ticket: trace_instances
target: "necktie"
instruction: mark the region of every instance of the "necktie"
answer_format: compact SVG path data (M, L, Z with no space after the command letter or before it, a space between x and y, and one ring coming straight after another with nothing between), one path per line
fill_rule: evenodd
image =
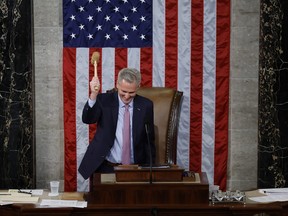
M125 105L125 109L123 121L123 139L122 156L122 164L130 164L130 120L129 105Z

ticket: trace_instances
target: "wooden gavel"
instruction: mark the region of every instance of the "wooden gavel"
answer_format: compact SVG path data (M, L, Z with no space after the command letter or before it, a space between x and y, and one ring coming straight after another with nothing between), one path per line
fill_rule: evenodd
M93 52L91 59L91 64L95 65L94 66L94 75L97 79L98 78L97 67L98 61L99 63L100 53L98 52ZM95 89L96 91L100 89L99 88L98 86L95 86Z

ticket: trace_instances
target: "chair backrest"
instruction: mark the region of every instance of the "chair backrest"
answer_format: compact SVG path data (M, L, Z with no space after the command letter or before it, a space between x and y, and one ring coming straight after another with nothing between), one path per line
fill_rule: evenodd
M154 124L155 134L156 156L156 163L161 164L167 163L170 164L177 164L177 142L178 126L183 92L178 91L171 88L161 87L141 87L136 93L147 98L153 101L154 107Z

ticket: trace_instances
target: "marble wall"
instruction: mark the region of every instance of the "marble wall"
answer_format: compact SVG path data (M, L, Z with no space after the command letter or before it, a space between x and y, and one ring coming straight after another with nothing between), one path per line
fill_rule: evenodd
M288 130L288 69L288 45L287 41L288 31L288 2L285 0L276 1L270 0L261 0L260 39L260 43L259 92L259 165L258 169L259 177L258 186L262 188L273 187L287 187L288 169L288 161L287 157L288 153L288 138L287 134Z
M260 0L231 0L231 60L230 97L229 124L229 150L228 173L228 189L232 190L237 189L244 190L255 189L257 185L258 137L258 94L259 48L259 36ZM57 179L61 180L61 186L63 190L64 165L63 120L62 72L62 1L56 0L42 1L38 0L34 0L33 4L34 8L34 26L35 64L35 121L36 143L36 184L37 188L47 188L50 180Z
M33 75L33 50L32 17L33 13L32 8L32 2L28 0L24 2L15 0L9 1L1 1L0 8L0 22L1 26L0 35L0 189L7 188L28 188L35 187L35 163L34 126Z

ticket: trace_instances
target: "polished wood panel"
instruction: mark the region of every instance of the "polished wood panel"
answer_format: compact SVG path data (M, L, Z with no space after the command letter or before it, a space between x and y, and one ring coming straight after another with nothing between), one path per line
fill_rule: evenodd
M146 168L141 168L141 166L136 166L132 165L132 169L130 166L122 165L123 166L118 166L114 167L114 169L116 177L116 181L119 182L151 182L182 182L183 180L183 175L184 169L180 168L176 165L161 165L165 167L166 168L159 168L153 167L146 166ZM160 167L162 166L157 166Z
M87 208L53 208L39 207L38 205L22 204L15 204L7 206L0 206L0 215L11 216L46 216L50 215L61 216L80 216L78 215L93 216L101 215L110 216L132 215L143 216L151 216L155 215L162 216L182 216L213 215L252 215L259 214L283 216L288 215L287 203L276 202L278 203L264 204L245 204L247 205L239 204L219 204L215 205L209 204L198 204L184 205L180 204L174 205L155 205L151 204L141 205L124 205L120 204L110 205L102 205L93 203L89 204Z
M124 204L126 205L137 204L192 204L203 203L208 204L209 198L209 186L206 173L199 173L199 182L186 181L176 182L155 182L151 183L147 182L134 182L100 183L100 181L94 181L93 186L93 192L85 194L85 198L89 203L106 204Z
M106 184L100 185L94 189L93 193L89 193L85 194L85 198L88 202L102 204L181 204L204 203L208 203L209 194L209 190L207 185L199 184L194 185L190 184L179 184L171 183L159 184L155 183L151 184L148 183L144 184L138 184L134 183L132 184Z

